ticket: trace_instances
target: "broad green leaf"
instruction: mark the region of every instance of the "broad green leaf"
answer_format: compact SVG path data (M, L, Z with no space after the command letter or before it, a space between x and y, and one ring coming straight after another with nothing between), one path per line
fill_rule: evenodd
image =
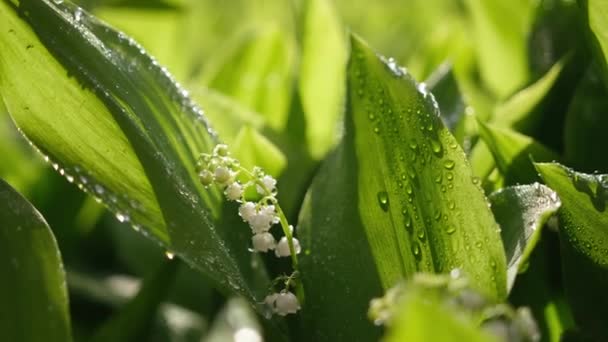
M578 2L582 5L582 10L588 25L593 35L592 38L592 43L596 57L603 74L605 85L608 86L608 5L605 1L599 0L582 0Z
M276 177L280 176L286 165L286 158L282 152L270 141L261 134L256 129L247 126L243 126L236 137L233 144L233 153L243 166L250 169L256 166L262 167L268 173Z
M493 125L483 123L478 121L479 134L492 154L498 168L504 177L506 185L511 185L521 183L530 183L538 180L537 174L531 160L540 161L552 161L560 158L558 155L530 137L524 135L512 130Z
M0 274L1 284L0 299L2 303L0 310L0 341L71 341L71 332L67 292L65 282L65 274L57 244L51 231L41 214L24 198L0 178Z
M606 206L608 199L608 175L591 175L577 172L555 163L536 163L536 167L546 184L557 192L562 202L562 206L559 212L560 222L560 241L564 282L567 298L574 314L575 319L583 331L591 335L597 340L608 340L608 330L605 319L608 315L608 297L605 292L608 285L608 213Z
M432 95L423 91L403 69L377 55L358 38L351 38L351 59L348 66L348 98L344 137L338 148L323 164L310 189L300 216L299 228L304 252L301 259L303 279L307 297L306 307L302 312L306 334L311 334L313 340L373 339L379 333L365 322L365 308L370 297L418 271L447 272L454 268L460 268L473 279L474 287L494 298L500 299L506 296L505 258L497 224L458 144L442 124ZM357 265L357 271L353 272L353 265Z
M307 125L306 129L308 145L313 157L319 159L335 144L338 138L338 125L343 109L345 87L344 82L346 61L348 56L344 29L330 1L326 0L307 0L304 5L304 23L301 60L300 64L299 89Z
M266 291L262 288L254 289L249 285L262 271L252 269L250 255L240 241L215 226L221 207L220 193L216 190L204 190L197 180L196 159L200 152L209 151L217 141L199 110L173 80L167 72L136 43L124 35L109 28L81 9L65 2L59 4L49 1L22 0L18 6L4 0L0 4L0 43L3 47L0 57L0 93L11 115L25 135L55 163L55 167L69 180L77 182L82 188L98 197L123 221L127 221L204 273L222 292L236 292L256 303Z
M91 342L115 341L117 342L126 341L147 340L151 332L150 326L152 326L159 306L164 299L175 277L178 265L177 260L163 262L158 269L145 280L137 295L132 299L114 316L104 323L91 340Z
M193 85L191 95L205 110L205 114L224 143L231 145L239 132L242 126L246 125L259 130L263 128L265 124L265 120L259 113L249 110L234 100L214 90L199 86Z
M460 313L444 305L435 299L428 299L421 296L410 296L402 305L400 311L382 341L387 342L416 341L464 341L481 342L498 341L499 339L485 332L480 330L479 326L471 319L467 319Z
M475 39L477 46L476 50L481 76L488 87L500 98L505 98L528 81L529 75L527 37L531 28L534 10L536 6L534 1L528 0L504 1L488 1L466 0L466 4L470 15Z
M587 172L592 172L598 170L602 172L608 172L608 159L601 146L606 146L606 131L608 127L608 101L606 97L607 89L599 78L595 68L590 68L579 84L573 99L569 106L564 127L564 143L566 158L570 164L579 170Z
M497 125L508 127L512 127L518 130L525 131L537 126L538 122L541 118L542 112L536 110L556 82L564 66L570 57L564 57L552 66L550 70L538 80L534 83L514 94L507 100L497 105L494 111L492 122Z
M229 46L225 46L222 54L215 55L214 60L209 62L200 79L201 84L218 91L233 98L246 107L263 115L271 128L281 131L286 125L293 84L293 77L295 58L295 49L292 36L277 26L268 25L264 27L246 31L235 38Z
M507 258L507 285L510 290L518 273L525 271L531 254L540 239L543 227L549 218L557 212L561 203L556 193L547 187L538 183L531 185L522 185L505 188L493 193L489 197L494 215L501 228L501 234Z
M216 318L207 336L205 336L204 341L209 342L239 341L258 342L263 341L263 336L260 325L257 321L257 318L248 306L242 299L234 298L229 300Z

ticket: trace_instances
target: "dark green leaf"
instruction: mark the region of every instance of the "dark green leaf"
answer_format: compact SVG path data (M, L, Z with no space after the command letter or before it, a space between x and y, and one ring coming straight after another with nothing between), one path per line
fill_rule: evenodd
M538 183L531 185L524 185L505 188L490 195L489 199L492 205L492 211L501 228L501 234L507 258L507 270L508 290L512 287L518 273L525 270L530 256L541 236L542 228L550 217L557 212L561 203L556 193L547 187Z
M59 251L54 236L41 214L24 198L2 180L0 180L0 275L1 283L0 299L2 303L0 311L0 341L55 341L60 342L71 341L71 332L67 292L65 284L65 275Z
M606 208L608 201L608 175L591 175L577 172L555 163L536 163L536 167L546 184L557 192L562 202L562 207L559 212L560 222L560 242L566 294L574 314L576 321L585 332L591 334L597 340L608 340L608 327L605 319L608 315L608 297L605 293L608 283L608 212Z
M459 267L472 278L475 287L497 299L506 297L505 257L496 224L482 192L458 144L441 122L434 99L414 82L412 78L396 65L377 56L359 39L353 37L348 72L348 96L345 135L341 144L322 166L309 192L300 217L300 234L305 253L302 257L302 273L307 295L307 305L303 312L307 334L313 334L315 340L371 339L379 333L365 322L365 308L371 296L418 271L446 272ZM357 272L353 272L353 265L357 265Z
M251 256L239 240L219 231L214 224L220 216L221 200L219 191L205 190L198 182L196 160L198 153L212 149L216 139L199 110L173 80L168 73L137 44L126 36L107 27L89 14L66 2L59 4L50 1L24 0L17 6L5 0L0 3L0 42L3 47L0 57L0 92L12 117L28 138L56 163L55 167L69 180L77 182L82 188L98 197L123 221L129 220L133 225L203 272L224 292L236 292L256 303L266 293L266 288L254 288L251 281L263 271L251 268Z
M591 172L598 170L602 172L608 172L608 159L601 146L606 146L607 139L606 134L608 127L608 104L606 87L599 78L595 68L590 68L585 76L579 84L567 113L564 132L565 154L568 161L571 165L582 171Z

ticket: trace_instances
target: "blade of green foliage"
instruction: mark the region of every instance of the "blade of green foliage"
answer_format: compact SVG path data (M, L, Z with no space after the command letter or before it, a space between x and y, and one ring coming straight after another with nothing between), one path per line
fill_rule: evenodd
M608 159L601 146L606 146L606 131L608 127L608 109L607 88L600 80L595 68L590 68L585 76L579 84L566 116L564 139L565 154L569 164L579 170L586 172L592 172L598 170L602 172L608 172Z
M295 58L295 45L290 34L278 26L269 25L268 27L247 31L236 37L231 46L227 46L223 53L218 55L214 60L209 62L200 78L200 82L207 86L233 98L246 107L263 115L270 127L280 131L286 126L293 85L293 78Z
M286 158L282 152L274 144L252 127L247 126L243 126L236 137L233 144L233 153L243 166L250 169L256 166L262 167L267 172L275 177L279 177L286 165Z
M459 313L449 309L436 300L423 298L420 296L410 296L409 300L405 300L402 307L393 322L385 337L381 341L386 342L417 341L463 341L482 342L497 341L497 338L479 329L478 325L471 321L460 317Z
M507 273L508 289L511 289L518 273L526 269L531 254L539 240L542 232L542 228L549 218L558 211L561 203L556 193L547 187L538 183L531 185L524 185L505 188L493 193L489 197L494 215L501 228L501 234L507 258Z
M173 283L178 266L178 260L163 262L155 272L145 279L143 284L137 295L122 308L120 312L105 322L90 341L94 342L113 341L120 342L149 340L152 326L157 314L157 309L166 296L169 289Z
M556 163L536 163L536 167L546 184L557 192L562 202L562 207L559 212L560 218L560 241L565 290L576 321L584 332L590 335L597 340L608 340L608 327L605 319L608 315L608 297L605 293L608 283L608 213L606 206L608 199L608 175L592 175L576 172Z
M210 150L216 140L200 111L177 85L166 71L137 44L126 36L107 27L81 9L66 2L59 4L49 1L22 0L18 6L4 0L0 4L0 42L3 47L0 57L0 92L11 115L26 136L51 159L62 174L102 200L123 221L130 220L136 229L144 228L146 233L204 273L224 292L235 291L256 302L266 291L260 288L258 293L246 283L261 272L251 268L251 257L241 242L217 229L213 222L219 217L221 203L219 191L206 190L199 184L196 169L196 158L200 152Z
M481 77L489 88L500 98L504 98L527 82L529 77L527 37L530 31L536 2L528 0L521 0L505 2L501 1L486 1L466 0L466 4L470 14L477 46L476 50L479 64Z
M552 161L560 158L558 155L533 139L510 129L488 124L478 122L479 128L479 134L488 147L495 161L498 168L505 178L505 184L510 185L521 183L530 183L538 180L537 174L532 163L531 159L537 161Z
M338 137L338 122L343 110L345 66L347 59L347 49L344 29L330 1L324 0L309 0L305 2L303 35L299 82L299 88L307 125L307 139L312 157L321 158L330 148L334 146Z
M65 274L57 244L51 231L41 214L24 198L0 178L0 274L1 284L0 299L2 303L0 310L0 341L71 341L71 332L67 292L65 282Z
M562 71L564 66L569 59L568 57L564 57L552 66L550 70L534 83L514 94L507 100L497 105L494 111L492 123L502 126L509 127L525 131L537 125L541 117L542 112L535 110L553 87Z
M259 130L265 126L265 120L259 113L249 110L234 100L214 90L199 86L193 84L191 95L205 110L205 113L213 127L226 144L231 145L239 132L242 126L246 125Z
M589 27L593 35L592 40L594 50L598 64L603 72L604 81L606 86L608 86L608 3L601 0L581 0L580 3Z
M472 175L463 151L441 122L432 95L419 88L406 71L376 55L360 39L352 38L351 57L348 68L348 96L345 135L337 151L330 156L317 175L307 196L299 223L304 253L302 257L302 274L307 296L307 305L303 313L305 333L314 335L314 340L372 339L378 334L365 321L365 308L371 296L394 285L396 281L417 271L446 272L459 267L474 280L475 287L495 298L504 298L506 294L505 258L497 226L481 190Z

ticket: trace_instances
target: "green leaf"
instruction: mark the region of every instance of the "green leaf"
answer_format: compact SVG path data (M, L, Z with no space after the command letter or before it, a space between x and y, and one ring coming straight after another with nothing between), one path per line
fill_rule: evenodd
M466 319L458 312L447 307L435 299L428 299L421 296L409 296L409 299L403 301L402 306L386 336L381 341L386 342L417 341L469 341L480 342L497 341L497 338L479 329L478 325L470 319Z
M553 65L549 71L534 83L511 96L509 99L497 105L494 111L492 122L498 125L506 127L512 127L517 130L528 131L532 128L536 127L541 117L542 112L536 110L542 102L556 82L569 58L569 54Z
M531 185L524 185L505 188L493 193L489 197L494 215L501 228L501 234L507 258L507 273L508 289L511 289L518 273L525 271L531 254L540 239L543 227L549 218L557 212L561 203L556 193L547 187L538 183Z
M134 298L128 302L122 310L103 324L91 340L91 342L115 341L118 342L124 341L147 340L151 332L150 326L154 325L158 308L168 291L174 280L178 265L177 260L163 262L155 272L145 279L142 287Z
M203 273L223 292L236 292L257 303L266 292L265 288L251 286L253 279L261 275L262 270L251 268L251 255L241 241L216 226L221 210L221 195L218 190L206 190L199 184L195 161L200 152L209 151L217 141L199 110L166 72L136 42L109 28L81 9L66 2L59 4L49 1L22 0L18 7L5 0L0 4L0 43L3 47L0 57L0 92L11 115L24 134L53 162L56 169L68 179L99 198L123 221L128 221Z
M301 259L303 279L307 296L306 306L302 314L306 328L304 333L313 335L312 340L374 339L378 332L366 323L365 308L371 296L394 285L397 281L418 271L447 272L456 267L461 268L473 281L474 287L496 299L506 297L506 262L497 226L482 191L473 177L463 152L440 120L432 95L420 90L414 80L395 64L379 57L357 38L351 38L351 57L348 68L348 98L344 137L338 148L325 162L316 176L301 213L299 225L304 254ZM351 270L357 264L357 273Z
M269 126L280 131L286 126L293 85L293 77L295 58L295 47L291 36L278 26L269 26L247 31L237 36L230 46L226 46L223 54L218 54L214 60L210 61L200 79L201 84L218 91L233 98L246 107L263 115Z
M0 310L0 339L6 341L71 341L71 332L67 292L65 284L65 274L57 244L51 231L41 214L24 198L0 178L0 272L1 284L0 299L2 303Z
M306 129L308 145L313 157L319 159L335 144L338 138L338 123L343 110L345 87L344 82L347 57L347 49L344 29L330 1L326 0L309 0L305 2L303 35L299 82L299 88L307 125Z
M606 206L608 200L608 175L592 175L576 172L556 163L536 163L536 167L546 184L557 192L562 202L562 207L559 212L560 222L560 228L559 232L565 289L567 298L571 306L576 321L584 332L588 333L598 340L608 340L608 329L605 323L605 319L608 315L608 297L605 293L608 283L608 214Z
M243 166L250 169L256 166L262 167L266 172L276 177L280 176L286 165L286 158L282 152L274 144L252 127L243 126L239 132L233 144L233 153Z
M585 172L592 172L598 170L602 172L608 172L608 159L600 146L606 146L606 132L608 128L608 111L607 88L601 81L595 68L589 68L585 76L578 85L573 99L569 106L564 127L564 143L566 158L571 166Z
M539 180L531 160L540 161L551 161L560 159L558 155L530 137L524 135L512 130L493 125L483 123L478 120L479 133L493 156L498 168L505 178L505 184L510 185L521 183L529 183Z
M504 98L523 85L528 81L529 75L527 37L530 31L536 2L528 0L520 0L507 2L495 1L484 1L466 0L466 4L470 13L473 30L477 46L476 50L481 76L488 87L500 98Z
M597 61L603 73L602 73L606 87L608 84L608 5L605 1L599 0L580 0L582 10L588 25L593 35L591 39Z

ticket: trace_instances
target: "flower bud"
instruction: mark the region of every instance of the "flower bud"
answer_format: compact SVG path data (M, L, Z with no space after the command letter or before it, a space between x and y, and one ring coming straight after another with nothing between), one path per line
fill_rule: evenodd
M218 166L215 170L214 174L214 178L216 182L220 184L224 184L228 182L232 177L232 175L229 169L223 166Z
M212 184L213 180L213 175L210 171L206 170L202 170L199 174L199 179L201 183L205 186L208 186Z
M230 200L235 201L240 199L243 194L243 189L242 187L239 183L235 182L226 187L225 194L228 200Z
M255 214L256 216L256 205L252 202L244 202L239 208L239 214L244 221L248 222L252 219Z
M227 145L223 144L219 144L217 145L216 145L213 151L214 154L220 156L224 157L228 155L229 154L228 147Z

